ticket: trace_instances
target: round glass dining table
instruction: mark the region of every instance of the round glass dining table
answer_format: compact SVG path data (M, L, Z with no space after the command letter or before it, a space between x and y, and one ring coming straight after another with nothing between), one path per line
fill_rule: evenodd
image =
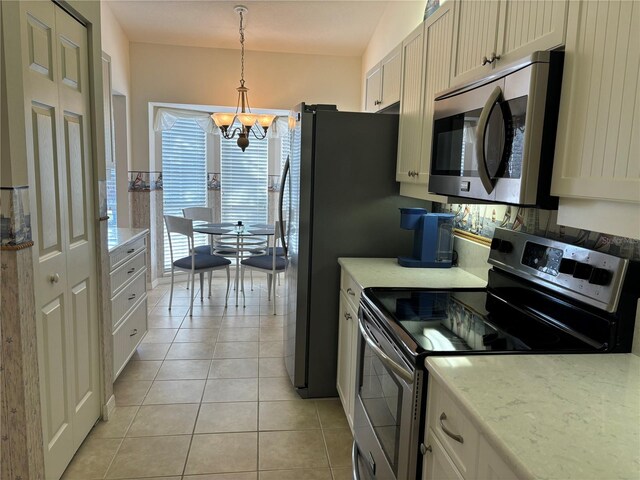
M194 222L193 227L193 232L215 236L223 236L229 239L235 238L235 248L231 245L227 244L227 248L232 246L232 250L235 254L236 263L235 282L235 293L236 307L238 306L239 282L239 276L240 262L245 252L256 251L256 243L250 240L259 237L263 237L267 238L275 234L275 229L273 225L267 224L243 224L239 225L234 223L216 223ZM214 247L215 242L210 242L212 255L217 253ZM265 251L267 246L265 241ZM220 250L224 250L223 246Z

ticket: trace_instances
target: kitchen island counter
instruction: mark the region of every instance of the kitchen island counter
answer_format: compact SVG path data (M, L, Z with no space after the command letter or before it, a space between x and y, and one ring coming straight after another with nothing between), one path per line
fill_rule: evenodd
M632 354L593 354L589 355L521 355L446 357L429 357L425 364L436 381L457 400L472 423L519 478L538 479L615 479L640 478L640 357Z
M338 258L339 263L344 270L358 283L361 288L372 287L394 287L451 288L458 287L473 288L481 288L486 286L486 281L458 267L446 268L411 268L399 266L396 258Z

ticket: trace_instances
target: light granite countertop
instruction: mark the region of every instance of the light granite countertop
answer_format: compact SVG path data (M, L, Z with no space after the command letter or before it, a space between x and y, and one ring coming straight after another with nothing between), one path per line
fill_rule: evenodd
M108 251L111 252L120 246L145 235L149 234L149 229L131 228L122 228L110 227L108 230Z
M480 432L520 479L594 479L603 480L640 478L640 357L632 354L593 354L589 355L523 355L444 357L429 357L426 363L429 371L460 403Z
M371 287L419 287L442 288L464 287L469 288L486 287L486 281L467 272L457 267L447 268L410 268L399 266L396 258L338 258L339 263L353 278L362 288Z

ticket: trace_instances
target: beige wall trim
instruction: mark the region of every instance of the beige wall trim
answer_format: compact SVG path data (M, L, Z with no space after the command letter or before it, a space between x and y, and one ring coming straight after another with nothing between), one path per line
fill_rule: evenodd
M29 241L16 245L4 245L0 246L0 251L13 251L22 250L28 248L33 247L34 243L33 241Z
M2 450L0 478L32 480L44 478L44 461L42 439L42 431L35 315L34 307L35 303L32 275L33 271L31 251L26 249L10 251L3 249L0 253L0 318L2 318L1 371Z
M485 246L490 246L491 242L491 239L467 232L467 231L455 228L454 229L454 234L459 237L467 239Z

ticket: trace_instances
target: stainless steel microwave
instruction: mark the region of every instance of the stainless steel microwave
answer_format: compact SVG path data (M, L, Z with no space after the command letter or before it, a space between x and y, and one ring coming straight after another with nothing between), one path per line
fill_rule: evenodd
M481 80L442 92L435 99L432 151L428 191L440 194L500 203L557 208L557 198L550 196L550 188L562 75L563 52L536 52L527 58L506 67Z

